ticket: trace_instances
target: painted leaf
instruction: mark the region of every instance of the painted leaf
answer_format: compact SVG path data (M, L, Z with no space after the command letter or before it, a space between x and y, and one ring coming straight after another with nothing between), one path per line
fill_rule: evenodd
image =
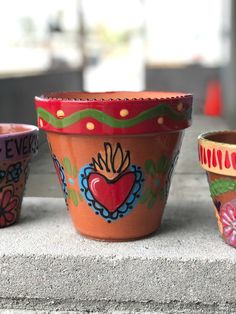
M71 164L69 158L65 157L64 156L63 163L63 164L66 170L71 177L72 175L72 169Z
M154 177L156 172L155 166L153 161L151 160L147 160L145 163L145 168L148 174L152 177Z
M78 173L76 165L73 167L73 171L72 175L75 180L77 177L77 173Z
M148 200L151 194L151 191L149 187L145 190L145 191L140 198L140 203L143 204Z
M165 188L162 188L160 191L160 197L161 201L164 201L166 197L167 192L166 192Z
M166 173L168 169L168 160L166 156L161 156L157 163L157 172L160 173Z
M236 190L236 181L232 180L217 179L219 180L215 180L211 182L210 183L210 192L212 197L215 197L221 194L223 194L227 192L234 191Z
M80 201L83 201L83 196L81 192L77 191L78 197Z
M68 189L68 196L72 201L75 206L78 206L78 198L75 190L71 189Z
M147 207L150 209L153 207L157 199L156 196L155 197L152 193L151 196L148 202Z

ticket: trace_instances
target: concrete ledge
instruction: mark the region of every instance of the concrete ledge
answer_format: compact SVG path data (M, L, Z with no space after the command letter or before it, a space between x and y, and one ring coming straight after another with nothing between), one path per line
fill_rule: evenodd
M80 311L98 311L106 313L117 310L130 311L149 311L169 313L229 313L236 312L235 283L235 271L236 265L235 250L224 243L219 236L210 199L205 176L197 174L189 175L176 174L174 178L171 193L160 232L149 238L133 242L121 243L98 242L86 239L77 234L72 225L65 207L63 199L26 197L24 201L21 223L0 231L0 308L6 308L43 310Z

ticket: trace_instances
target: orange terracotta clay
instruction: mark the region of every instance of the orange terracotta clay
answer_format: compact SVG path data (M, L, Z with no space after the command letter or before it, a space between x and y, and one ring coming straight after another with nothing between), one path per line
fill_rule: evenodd
M198 139L199 159L201 165L206 171L211 195L214 205L215 212L220 233L227 244L236 247L236 131L220 131L216 132L211 132L200 135Z
M131 240L149 235L160 227L162 215L167 199L172 173L177 160L183 135L183 129L190 125L192 96L188 95L152 92L149 98L142 99L148 96L148 92L140 93L124 93L119 92L106 94L70 93L51 94L36 99L39 124L47 133L47 137L53 160L72 220L77 230L85 236L100 240L119 241ZM132 95L132 99L127 98Z

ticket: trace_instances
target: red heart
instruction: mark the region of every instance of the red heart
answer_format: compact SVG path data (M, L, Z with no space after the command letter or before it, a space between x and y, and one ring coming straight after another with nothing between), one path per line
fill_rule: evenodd
M113 212L117 210L127 199L133 187L135 180L135 174L131 172L128 172L113 180L109 180L101 174L97 173L90 173L88 180L89 189L93 196L95 200L107 209L108 211Z

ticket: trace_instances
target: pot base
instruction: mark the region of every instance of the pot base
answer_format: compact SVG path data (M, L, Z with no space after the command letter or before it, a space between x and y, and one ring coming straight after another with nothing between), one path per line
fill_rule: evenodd
M100 242L124 242L137 241L139 240L148 238L152 236L160 230L160 227L158 227L158 228L150 233L149 233L145 235L140 235L135 237L123 238L116 238L118 239L110 238L100 238L98 237L85 234L79 231L77 231L80 235L88 239L93 240Z

